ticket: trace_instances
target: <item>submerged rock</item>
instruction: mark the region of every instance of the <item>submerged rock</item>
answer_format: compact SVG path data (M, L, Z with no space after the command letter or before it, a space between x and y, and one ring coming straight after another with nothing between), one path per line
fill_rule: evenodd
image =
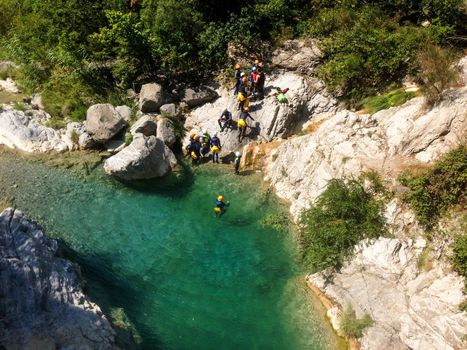
M100 349L104 350L117 349L112 328L98 306L90 301L82 291L79 267L67 260L57 257L57 242L46 237L40 226L27 218L20 211L10 208L0 213L0 280L0 292L2 299L0 306L0 347L7 349Z
M115 155L107 159L104 164L104 169L107 174L126 180L146 179L164 176L177 164L176 158L170 149L165 145L163 141L153 136L147 137L141 134L136 134L131 144Z

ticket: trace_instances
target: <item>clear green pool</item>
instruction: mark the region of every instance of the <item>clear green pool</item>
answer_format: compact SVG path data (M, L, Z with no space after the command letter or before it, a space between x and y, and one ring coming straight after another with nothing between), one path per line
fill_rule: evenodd
M303 282L303 273L297 263L293 234L274 230L261 224L266 215L285 210L276 203L276 198L265 191L258 176L235 177L228 169L209 165L160 180L126 185L104 176L100 167L88 176L61 168L54 168L7 151L0 157L0 197L11 196L19 208L43 225L51 235L64 241L71 249L73 257L81 264L84 276L88 282L88 294L107 311L116 307L122 307L142 337L141 349L335 349L334 337L323 317L323 310L314 303ZM214 218L213 201L219 193L232 203L225 215L221 219Z

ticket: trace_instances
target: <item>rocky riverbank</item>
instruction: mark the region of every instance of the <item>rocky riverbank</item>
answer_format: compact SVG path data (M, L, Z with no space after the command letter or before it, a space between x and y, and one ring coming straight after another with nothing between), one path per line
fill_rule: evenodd
M2 298L0 305L0 346L6 349L39 349L43 350L54 349L118 349L115 343L115 336L110 324L98 306L91 301L82 291L79 267L67 260L59 257L57 242L46 237L41 227L18 210L10 208L0 213L0 254L1 276L0 291Z

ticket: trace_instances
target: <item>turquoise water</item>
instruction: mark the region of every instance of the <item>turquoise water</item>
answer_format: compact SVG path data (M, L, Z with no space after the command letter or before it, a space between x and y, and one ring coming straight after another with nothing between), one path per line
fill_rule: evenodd
M208 165L160 180L128 185L102 175L102 169L98 168L89 176L60 168L53 168L14 154L6 153L0 157L0 197L11 196L18 207L45 227L48 233L64 242L72 252L72 257L79 262L88 283L87 293L108 312L112 308L121 307L134 324L142 339L140 349L329 349L336 348L328 327L323 321L322 311L312 300L303 282L303 273L296 262L293 234L277 231L260 223L266 215L284 210L276 202L275 197L264 190L258 176L235 177L229 169ZM219 219L214 217L213 200L220 193L232 204L224 216Z

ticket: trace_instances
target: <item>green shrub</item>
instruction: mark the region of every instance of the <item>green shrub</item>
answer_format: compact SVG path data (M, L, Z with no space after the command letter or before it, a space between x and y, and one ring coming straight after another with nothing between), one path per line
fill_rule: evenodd
M369 112L367 113L373 114L381 110L387 109L391 107L395 107L403 104L416 96L413 92L407 92L402 89L396 89L398 90L391 91L385 94L366 98L362 101L363 107Z
M64 120L57 117L52 116L48 121L43 124L46 126L55 129L59 129L64 128L66 127L66 123Z
M402 185L409 187L410 191L404 195L404 199L411 207L414 211L418 221L429 229L433 227L438 221L440 217L450 206L458 203L462 204L466 204L467 164L467 146L463 145L449 153L439 161L430 169L417 174L406 173L401 175L399 179Z
M128 146L133 140L133 136L130 132L126 132L125 134L125 138L124 141L126 146Z
M401 26L378 8L368 6L357 11L350 9L337 11L339 16L328 30L332 33L325 32L326 37L322 40L322 46L325 57L325 62L318 72L319 76L326 81L330 90L347 98L352 105L366 95L374 94L383 90L392 82L399 82L407 73L410 67L409 63L415 55L422 43L426 41L421 30L415 27Z
M458 273L467 278L467 235L463 234L456 237L452 245L453 255L452 257L453 267Z
M26 111L26 105L22 102L14 101L12 105L12 106L15 110L22 111Z
M357 339L362 337L364 330L369 327L373 325L374 321L371 318L369 314L365 313L362 319L357 319L355 312L350 305L345 308L340 324L340 328L346 335Z
M453 86L457 83L458 71L454 66L455 55L452 51L436 45L430 44L418 54L418 59L419 65L421 69L418 75L418 79L428 104L433 105L437 103L441 100L443 91L448 88Z
M362 184L354 180L346 182L336 179L332 179L327 188L312 207L304 211L300 218L300 242L302 254L305 265L314 271L318 271L332 266L337 267L341 265L345 258L351 255L356 244L366 238L376 238L384 233L384 221L381 212L383 206L381 202L374 199L372 195L363 188Z

